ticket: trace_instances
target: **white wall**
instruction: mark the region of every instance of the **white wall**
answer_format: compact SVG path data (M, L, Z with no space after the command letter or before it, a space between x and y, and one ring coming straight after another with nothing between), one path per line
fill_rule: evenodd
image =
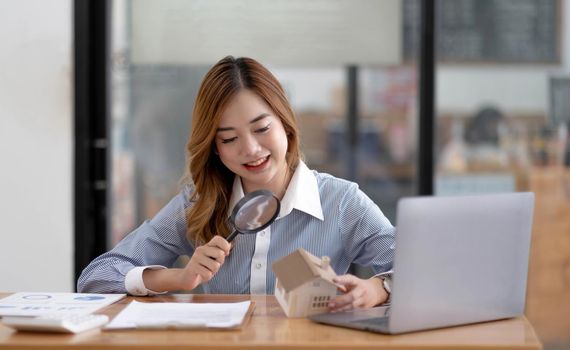
M176 0L138 0L132 2L132 61L137 64L185 63L209 65L227 55L254 57L261 62L279 65L326 66L350 63L362 64L371 63L393 64L400 61L402 28L400 12L402 0L270 0L218 0L198 1ZM373 42L383 44L374 46Z
M0 2L0 158L2 163L0 181L0 291L73 291L72 176L72 95L72 9L70 0L15 0Z
M476 111L483 105L493 105L506 112L543 113L547 110L548 94L548 72L554 69L537 66L519 67L506 65L472 66L465 65L457 66L445 66L440 64L436 74L436 104L438 112L458 111L467 113Z

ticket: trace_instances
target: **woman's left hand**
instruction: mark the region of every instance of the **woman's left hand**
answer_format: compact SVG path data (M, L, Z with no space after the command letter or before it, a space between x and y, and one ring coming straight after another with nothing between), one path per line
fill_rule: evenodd
M378 305L384 302L388 299L388 292L384 289L381 278L374 277L369 279L361 279L353 275L347 274L346 275L338 276L333 279L334 282L342 286L346 289L346 293L337 297L329 302L329 311L347 311L356 308L370 308Z

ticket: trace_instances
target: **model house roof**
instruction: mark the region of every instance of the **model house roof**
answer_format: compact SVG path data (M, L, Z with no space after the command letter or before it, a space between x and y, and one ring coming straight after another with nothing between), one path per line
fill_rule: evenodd
M330 266L328 257L318 258L301 248L273 263L272 268L276 275L286 291L290 291L303 284L316 278L321 278L339 287L341 287L334 283L333 278L337 275Z

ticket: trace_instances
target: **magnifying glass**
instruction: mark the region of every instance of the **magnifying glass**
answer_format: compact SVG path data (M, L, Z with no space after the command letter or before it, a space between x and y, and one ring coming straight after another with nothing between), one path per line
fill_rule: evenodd
M256 233L266 228L275 220L279 213L280 209L280 201L271 191L265 190L257 190L247 194L237 203L233 209L229 221L235 230L227 237L227 241L231 242L239 233L244 234L251 234Z

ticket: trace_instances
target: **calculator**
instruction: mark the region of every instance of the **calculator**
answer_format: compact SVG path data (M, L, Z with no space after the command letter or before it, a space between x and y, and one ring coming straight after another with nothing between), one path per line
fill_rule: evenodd
M16 330L21 331L50 332L55 333L78 333L94 329L100 328L109 322L109 317L105 315L83 314L67 314L63 315L47 315L35 317L11 316L5 316L1 319L1 323Z

